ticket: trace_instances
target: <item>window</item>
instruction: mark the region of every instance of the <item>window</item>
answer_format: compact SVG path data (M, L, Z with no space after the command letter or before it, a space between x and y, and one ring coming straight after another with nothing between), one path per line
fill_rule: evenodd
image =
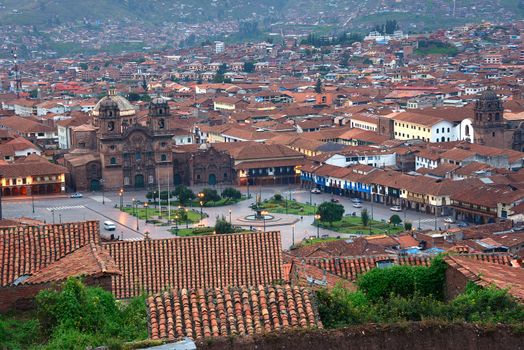
M115 148L115 145L111 145L110 148L111 150L115 150L116 146Z
M165 154L161 154L161 160L162 162L167 161L167 156Z
M111 157L110 159L110 163L111 165L115 165L116 163L116 158L115 157Z
M141 159L141 152L137 151L136 153L135 151L135 159L138 161L142 160Z
M450 132L450 128L447 128L447 132L449 133Z
M191 139L189 136L187 139L188 144L189 143L191 143Z
M45 134L41 132L40 131L37 135L40 137L43 137Z
M225 174L224 172L223 177L225 179L228 177L226 172Z
M200 178L200 175L198 175L196 176L197 180L200 180L201 176Z
M492 132L492 137L495 137L495 132Z
M166 142L161 142L161 147L166 147Z

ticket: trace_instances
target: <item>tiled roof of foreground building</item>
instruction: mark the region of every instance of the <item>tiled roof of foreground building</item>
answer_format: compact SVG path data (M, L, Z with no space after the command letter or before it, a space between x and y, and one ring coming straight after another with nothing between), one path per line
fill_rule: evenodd
M195 339L213 336L244 335L251 335L291 328L306 328L322 326L312 300L313 294L307 289L295 286L285 285L277 286L237 287L218 289L174 290L153 296L148 297L149 330L151 339L161 339L165 338L172 340L186 336Z
M282 259L280 232L252 233L217 235L194 237L109 243L103 245L115 261L122 274L113 277L112 290L116 298L127 298L136 296L142 293L157 293L168 288L178 289L187 288L222 288L228 286L255 285L266 285L282 279L281 265Z
M347 257L315 258L291 258L295 264L293 271L300 273L303 265L314 266L323 270L330 274L346 279L353 282L359 275L367 272L381 264L390 265L429 266L433 257L431 256L406 256L383 255L379 256ZM496 264L511 266L511 257L508 255L492 254L467 254L462 257L473 260L490 262ZM292 276L284 276L284 278L292 279Z
M19 277L32 274L50 265L91 242L99 243L99 224L96 220L83 222L36 226L21 226L0 228L0 286L7 286L16 281Z

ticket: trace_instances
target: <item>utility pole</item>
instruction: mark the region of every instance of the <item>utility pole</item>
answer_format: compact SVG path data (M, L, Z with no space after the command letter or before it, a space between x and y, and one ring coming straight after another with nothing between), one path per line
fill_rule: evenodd
M20 97L20 93L22 88L21 77L21 72L20 68L18 64L17 55L14 51L12 51L13 55L14 66L15 76L15 90L18 100Z

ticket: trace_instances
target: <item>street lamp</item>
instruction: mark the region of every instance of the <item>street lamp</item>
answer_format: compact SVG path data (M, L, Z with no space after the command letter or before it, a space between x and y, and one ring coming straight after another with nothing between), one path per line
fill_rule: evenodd
M266 230L266 216L268 213L268 211L264 210L260 212L262 213L261 214L263 218L263 231L265 234Z
M104 179L100 179L99 181L101 185L102 195L102 204L105 205L105 201L104 184L105 180Z
M186 216L186 230L188 227L188 219L189 221L188 214L188 210L187 208L183 209L185 210Z
M204 205L203 199L205 195L203 192L199 192L197 195L199 199L200 208L201 216L201 221L203 218L203 203Z
M178 235L179 228L178 225L178 221L179 217L177 213L175 216L175 235Z
M145 217L146 223L147 225L148 217L148 206L149 206L148 202L146 202L144 203L145 211Z
M319 222L318 222L320 219L322 217L318 214L317 213L314 217L317 228L317 238L320 238L319 233Z
M232 211L233 210L229 209L229 220L230 226L232 223Z
M132 201L132 215L136 215L135 203L135 199L133 196Z
M51 210L52 216L52 223L55 224L55 220L54 209Z
M34 215L35 211L34 198L34 194L32 189L31 190L32 209L32 212Z
M119 192L120 202L120 209L122 212L123 206L123 200L124 190L122 187Z
M295 225L292 225L292 247L294 247L295 243Z

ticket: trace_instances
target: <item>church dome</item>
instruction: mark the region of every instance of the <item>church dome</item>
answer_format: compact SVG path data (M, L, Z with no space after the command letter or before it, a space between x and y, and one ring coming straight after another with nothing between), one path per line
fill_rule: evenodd
M152 104L150 105L163 105L167 104L167 100L164 98L160 96L153 98L150 103Z
M114 108L115 104L118 109L121 116L131 116L136 114L136 111L134 107L127 99L123 97L110 92L108 96L103 97L95 106L92 112L93 116L99 116L100 107L110 108Z
M479 100L484 101L498 101L499 99L497 95L493 90L489 89L486 90L482 92L480 97Z

